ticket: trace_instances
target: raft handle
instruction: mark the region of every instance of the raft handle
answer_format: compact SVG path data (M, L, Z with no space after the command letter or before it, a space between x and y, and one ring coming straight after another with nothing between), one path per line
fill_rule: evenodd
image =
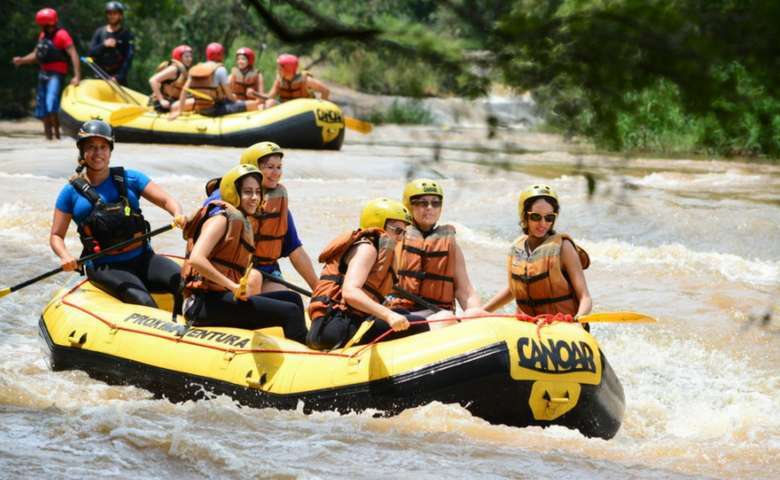
M549 403L554 404L567 404L570 400L570 396L567 390L564 397L551 397L548 391L545 392L542 398Z
M76 332L75 330L70 333L68 337L68 341L70 342L71 346L80 346L84 345L87 339L87 333L83 333L77 340L76 337Z
M246 375L246 381L249 387L256 388L261 388L265 384L267 380L266 373L263 373L260 377L258 381L251 380L255 371L249 370Z

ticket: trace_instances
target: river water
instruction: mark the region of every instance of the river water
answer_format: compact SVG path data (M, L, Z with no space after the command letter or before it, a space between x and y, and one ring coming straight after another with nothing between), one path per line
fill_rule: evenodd
M56 478L115 477L152 478L294 478L371 477L394 478L521 478L565 476L580 478L776 478L780 472L780 309L776 302L780 288L780 167L719 161L609 158L592 153L568 154L557 138L530 134L505 135L489 145L511 147L514 154L467 149L484 136L463 130L428 134L419 129L385 127L364 138L349 134L342 152L286 151L285 180L300 236L313 259L332 236L356 225L362 202L377 196L399 196L409 172L440 178L447 193L443 219L456 225L473 281L485 299L505 284L504 253L517 232L516 201L520 189L533 182L551 183L561 195L562 209L557 229L570 233L591 254L592 267L585 272L597 311L634 310L658 317L653 325L593 324L593 331L624 386L627 406L623 427L612 441L589 439L563 428L514 428L490 425L457 406L429 404L390 418L374 418L372 412L348 415L240 408L227 398L177 404L155 399L139 388L107 386L80 372L50 372L36 332L40 310L56 289L72 279L65 273L0 299L0 477L15 478L45 475ZM12 285L58 265L47 244L54 199L75 165L74 141L46 142L35 135L0 136L0 249L2 253L0 287ZM237 162L241 149L208 147L118 144L111 163L144 171L191 210L202 200L204 180L220 175ZM154 240L156 251L182 254L183 241L173 232ZM167 221L165 213L146 204L153 228ZM67 240L72 253L80 250L72 229ZM584 170L595 180L595 194L590 196ZM766 313L773 318L763 326L757 319ZM287 263L288 278L299 281Z

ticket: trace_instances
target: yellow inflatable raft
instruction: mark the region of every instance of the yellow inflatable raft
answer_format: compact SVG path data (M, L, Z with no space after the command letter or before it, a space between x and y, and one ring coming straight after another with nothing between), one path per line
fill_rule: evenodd
M351 411L377 409L389 415L434 401L460 404L476 415L492 423L521 427L559 425L578 430L587 436L609 439L619 430L624 412L623 389L594 338L577 324L559 323L540 328L507 316L484 318L401 339L326 352L314 351L282 337L280 327L251 331L229 328L187 328L181 320L174 322L170 311L124 304L85 281L57 293L41 314L40 333L51 353L51 363L53 370L78 369L112 384L132 384L174 401L201 398L209 394L226 395L247 406L292 409L302 402L304 411L324 410ZM170 309L170 296L157 296L158 304Z
M173 120L169 120L167 114L158 114L152 109L115 128L116 139L121 142L199 144L206 144L243 147L262 141L271 141L288 148L330 149L337 150L341 148L344 136L344 120L339 106L327 101L312 99L296 99L265 110L232 114L220 117L206 117L196 114L184 114ZM74 136L82 122L92 119L109 120L114 111L138 106L126 102L103 80L84 80L77 86L68 86L63 92L59 116L64 130ZM147 106L148 97L125 87L126 92L142 106Z

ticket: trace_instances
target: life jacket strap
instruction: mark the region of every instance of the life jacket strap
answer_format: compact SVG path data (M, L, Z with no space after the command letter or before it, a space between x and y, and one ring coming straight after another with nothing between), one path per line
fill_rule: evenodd
M525 275L521 275L513 273L511 275L513 279L518 280L526 284L533 283L544 279L549 277L549 270L544 272L536 275L530 276Z
M551 304L573 299L574 299L574 295L570 293L570 294L563 296L553 298L543 299L527 299L523 300L519 299L516 300L516 304L519 306L527 306L533 308L539 306Z
M415 278L421 280L436 280L450 282L454 283L454 278L450 276L441 275L427 272L414 271L410 270L400 270L397 272L399 276L403 276Z
M419 256L432 258L433 257L445 257L449 255L449 252L445 251L438 251L428 252L422 249L412 246L404 244L403 249L411 253L419 255Z

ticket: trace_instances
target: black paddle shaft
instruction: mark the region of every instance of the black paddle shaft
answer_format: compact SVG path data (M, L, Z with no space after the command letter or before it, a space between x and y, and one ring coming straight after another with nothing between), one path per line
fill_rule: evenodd
M78 264L81 265L89 261L102 257L110 252L123 248L133 243L150 238L157 235L168 231L172 229L174 225L167 225L140 236L132 238L109 247L97 253L87 255L77 260ZM63 271L62 267L49 271L33 278L20 283L9 288L9 293L14 292L39 281L54 275Z
M117 82L106 72L98 65L94 61L94 59L86 59L86 57L82 57L82 59L93 71L98 77L108 83L109 86L120 95L125 102L129 103L133 103L140 106L140 103L133 97L125 92L122 86Z
M438 306L421 297L398 286L394 286L394 291L398 293L400 296L412 301L416 303L417 305L434 312L438 312L442 309Z
M264 278L270 281L283 285L296 292L310 297L312 296L312 292L305 289L294 284L267 272L260 270Z

